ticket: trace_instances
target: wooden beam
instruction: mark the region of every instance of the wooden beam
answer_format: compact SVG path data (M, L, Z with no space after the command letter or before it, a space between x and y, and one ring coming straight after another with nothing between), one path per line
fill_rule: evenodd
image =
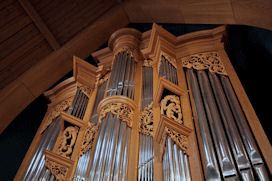
M36 98L56 82L70 71L72 70L73 65L72 60L74 55L83 58L87 58L92 52L96 50L105 43L113 32L125 26L129 23L128 17L122 7L118 5L110 10L79 34L56 51L53 52L47 57L34 66L5 88L0 91L0 134L18 114ZM11 89L12 87L16 88Z
M35 9L34 8L30 3L28 0L18 0L18 1L23 8L26 12L28 15L33 21L37 27L54 50L56 50L61 47L59 43L55 37L51 32L44 21L42 19Z

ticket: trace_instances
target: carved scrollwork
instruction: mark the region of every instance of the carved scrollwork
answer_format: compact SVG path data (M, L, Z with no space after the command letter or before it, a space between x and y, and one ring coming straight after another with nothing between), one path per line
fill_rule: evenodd
M210 52L206 53L201 53L192 55L183 60L182 63L183 67L189 68L193 68L197 70L203 70L207 69L212 72L220 74L227 75L224 65L223 65L218 53L216 52Z
M57 163L54 161L47 158L45 160L45 165L51 172L56 178L56 180L61 181L65 181L68 173L68 168L58 163Z
M172 119L178 122L178 123L183 124L181 108L180 100L178 96L174 95L166 95L161 101L161 114L163 114Z
M99 124L106 116L106 114L110 112L111 113L114 115L116 115L119 120L126 122L129 127L131 127L132 123L133 114L134 114L133 110L132 109L129 105L122 103L109 103L101 109L99 117Z
M85 133L84 134L84 138L83 143L81 147L81 150L80 155L82 155L91 149L94 143L95 138L96 134L98 131L98 126L97 126L94 124L89 122L88 124L88 128L87 128Z
M150 104L146 107L145 107L143 112L141 114L140 125L140 129L141 133L148 135L153 136L153 110L152 106L153 108L153 103Z
M189 142L188 137L179 133L174 130L170 129L166 127L165 129L167 134L175 143L176 144L180 147L180 149L184 151L188 154Z
M73 148L75 144L77 137L79 129L78 127L74 126L68 126L63 132L63 133L58 141L57 145L58 145L56 149L56 153L67 158L71 158L72 152L73 152Z

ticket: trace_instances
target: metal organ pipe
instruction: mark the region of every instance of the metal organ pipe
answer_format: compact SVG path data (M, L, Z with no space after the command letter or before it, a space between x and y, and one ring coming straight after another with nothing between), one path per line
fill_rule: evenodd
M220 176L221 174L224 180L259 180L266 181L270 179L265 168L264 163L259 153L256 145L241 107L230 82L227 76L223 75L219 75L201 70L186 69L187 77L195 104L197 116L197 120L202 147L203 145L203 155L205 160L204 164L206 172L205 176L207 180L221 180ZM212 173L208 171L211 162L216 170L217 176L216 178L212 177ZM215 156L216 156L219 163L218 165ZM213 154L213 160L210 159ZM214 142L215 147L212 146ZM205 115L207 115L207 120Z
M164 78L177 85L178 83L177 75L177 71L175 67L167 60L165 56L161 56L161 62L159 71L159 75Z
M166 137L166 143L164 149L163 162L163 166L164 180L167 181L189 181L191 180L189 168L189 164L187 154L180 149L179 146L174 143L170 137Z

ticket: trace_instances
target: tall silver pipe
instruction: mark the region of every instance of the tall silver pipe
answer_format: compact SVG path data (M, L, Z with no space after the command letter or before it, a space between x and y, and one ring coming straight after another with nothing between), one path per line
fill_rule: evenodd
M184 166L179 164L178 148L176 144L174 144L173 147L173 152L174 150L173 154L174 158L173 156L173 160L175 164L175 169L176 167L175 172L175 181L181 181L181 175L179 167L182 166Z
M238 125L239 132L240 131L243 142L246 148L247 153L250 160L253 165L254 169L259 180L269 180L269 177L267 172L264 166L260 166L260 165L264 165L264 163L258 149L245 117L242 109L236 96L235 92L232 87L230 80L225 76L220 76L220 78L222 82L223 88L226 94L226 96L233 114L237 125ZM259 169L259 168L263 168L264 169Z
M204 107L199 87L197 78L193 70L191 69L186 69L187 77L189 78L189 82L191 89L193 97L193 100L195 107L197 119L196 120L199 130L201 144L203 148L203 153L204 161L203 165L204 167L206 180L221 180L216 158L214 150L211 136L209 131L208 122L206 116Z
M213 90L215 94L216 99L221 115L230 143L230 147L232 148L232 152L234 156L238 169L241 170L249 169L248 171L243 173L242 176L245 176L246 173L252 174L251 166L246 153L240 136L238 131L233 117L224 93L222 88L221 83L216 74L212 73L209 73L209 76Z
M221 121L221 119L219 113L217 109L216 103L214 99L210 84L206 72L202 71L197 71L197 73L204 103L209 123L213 137L217 154L223 177L228 177L233 175L237 175L237 173L235 167L228 144Z

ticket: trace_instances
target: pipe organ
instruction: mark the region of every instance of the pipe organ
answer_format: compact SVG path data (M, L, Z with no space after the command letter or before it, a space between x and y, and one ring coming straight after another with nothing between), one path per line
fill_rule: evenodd
M226 34L226 26L221 26L211 30L196 32L176 37L154 23L152 30L142 33L135 29L125 28L117 31L109 38L108 47L91 54L98 63L98 68L74 56L74 76L66 80L44 94L51 102L48 106L48 110L14 180L72 180L76 181L119 180L157 181L161 180L170 181L197 181L201 180L216 181L222 180L227 181L235 180L252 181L257 180L268 181L272 170L272 151L271 146L229 60L224 48L223 38Z

